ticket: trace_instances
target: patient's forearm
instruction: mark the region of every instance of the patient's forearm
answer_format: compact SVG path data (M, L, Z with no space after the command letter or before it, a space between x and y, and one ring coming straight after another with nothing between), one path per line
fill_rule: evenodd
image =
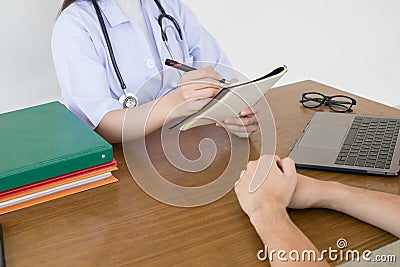
M287 266L328 266L327 262L321 259L320 253L312 243L292 221L283 207L281 208L270 208L256 212L257 213L250 216L250 219L257 232L261 238L267 249L264 253L268 253L268 258L272 267ZM303 259L301 258L304 251L311 251L316 254L310 259ZM291 251L296 251L300 254L299 259L295 259L295 254L291 255Z
M391 194L354 187L338 183L331 183L318 205L320 207L327 208L339 211L347 214L385 230L400 238L400 196L398 195Z

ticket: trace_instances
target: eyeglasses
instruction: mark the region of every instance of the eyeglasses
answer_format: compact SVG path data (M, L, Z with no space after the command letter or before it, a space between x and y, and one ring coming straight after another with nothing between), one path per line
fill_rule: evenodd
M352 112L353 110L351 109L353 105L356 105L356 100L350 97L342 95L326 96L320 93L316 92L308 92L302 94L302 98L300 101L304 107L309 108L316 108L325 105L329 106L332 111L339 112Z

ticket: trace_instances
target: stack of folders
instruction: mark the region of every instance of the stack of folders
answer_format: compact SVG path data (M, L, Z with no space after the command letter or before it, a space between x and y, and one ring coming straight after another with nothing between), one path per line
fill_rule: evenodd
M117 163L113 159L112 146L88 127L59 102L52 102L45 104L7 113L0 115L0 214L2 214L93 188L112 183L118 181L110 172L117 169Z

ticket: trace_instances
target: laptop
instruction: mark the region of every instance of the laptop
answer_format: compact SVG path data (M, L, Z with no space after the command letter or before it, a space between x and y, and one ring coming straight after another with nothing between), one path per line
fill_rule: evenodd
M300 139L296 143L288 155L296 162L296 167L360 173L394 176L399 175L400 167L400 118L369 115L348 114L328 112L316 112L306 127Z

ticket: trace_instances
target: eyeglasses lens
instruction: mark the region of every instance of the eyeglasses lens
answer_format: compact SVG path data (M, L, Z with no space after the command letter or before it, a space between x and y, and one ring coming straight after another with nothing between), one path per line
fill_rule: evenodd
M324 97L318 94L311 93L303 96L302 100L302 104L306 107L308 107L312 108L322 105L324 101Z
M334 97L330 99L329 104L331 108L335 111L342 112L346 111L350 109L352 105L352 100L346 97Z

